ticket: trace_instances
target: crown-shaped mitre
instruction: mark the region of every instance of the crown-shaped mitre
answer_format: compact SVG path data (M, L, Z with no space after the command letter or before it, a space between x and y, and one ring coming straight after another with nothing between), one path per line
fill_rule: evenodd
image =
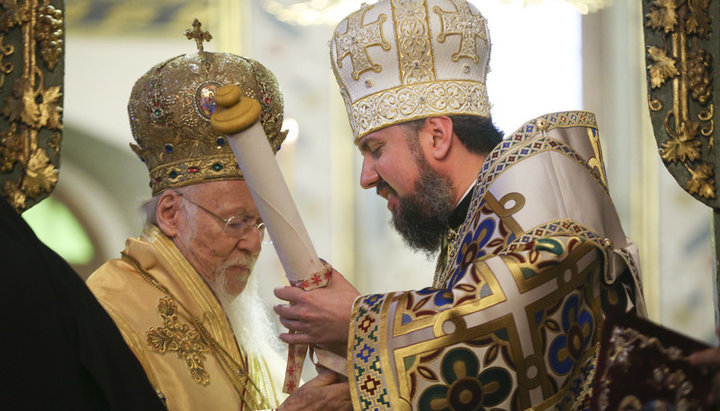
M232 54L201 52L178 56L154 66L135 83L128 105L131 128L136 144L130 144L133 150L148 167L150 175L150 186L154 195L166 189L190 185L209 181L239 179L243 176L225 136L214 132L209 119L216 108L214 98L216 90L225 85L233 84L240 88L244 96L250 97L260 102L262 110L260 120L274 152L278 149L286 134L281 132L283 117L283 100L275 76L257 61Z
M331 64L343 96L356 142L366 134L390 125L432 116L461 114L490 117L490 108L486 88L486 75L489 70L490 42L486 21L476 8L464 0L383 0L371 5L364 5L339 23L330 42Z

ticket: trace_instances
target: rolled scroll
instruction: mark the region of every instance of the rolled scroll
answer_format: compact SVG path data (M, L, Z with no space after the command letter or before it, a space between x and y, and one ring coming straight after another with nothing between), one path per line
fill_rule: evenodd
M263 129L259 122L260 106L258 102L246 97L240 97L242 92L235 86L225 86L216 91L215 102L220 108L214 113L211 120L213 128L219 132L227 134L229 143L248 184L253 198L273 243L287 277L291 285L307 290L327 286L332 270L319 259L280 170ZM297 387L308 346L290 344L283 391L287 393L294 391ZM338 361L338 356L328 352L317 356L323 366L345 375L344 361Z

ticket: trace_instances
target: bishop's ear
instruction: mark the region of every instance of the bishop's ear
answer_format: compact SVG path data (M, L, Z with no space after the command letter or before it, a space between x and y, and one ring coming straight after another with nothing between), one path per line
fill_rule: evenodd
M442 116L440 117L431 117L427 119L424 126L425 130L429 133L432 139L428 148L433 159L438 160L443 160L449 154L453 139L453 123L449 116Z
M161 231L167 236L171 238L177 235L178 228L177 226L178 216L181 198L174 190L166 190L160 195L155 212L157 224Z

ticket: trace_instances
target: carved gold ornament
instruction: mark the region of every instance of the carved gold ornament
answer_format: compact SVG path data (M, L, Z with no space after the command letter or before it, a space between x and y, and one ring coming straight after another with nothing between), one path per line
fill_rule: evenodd
M712 21L709 11L710 0L646 0L644 4L646 15L647 74L651 115L661 157L672 174L687 191L708 205L713 205L716 197L716 188L714 158L714 107L713 96L712 57L708 51L712 46L710 39Z
M0 152L0 186L4 197L19 211L23 211L49 195L57 182L62 121L62 94L64 38L64 21L61 1L39 0L20 1L16 0L3 0L0 4Z

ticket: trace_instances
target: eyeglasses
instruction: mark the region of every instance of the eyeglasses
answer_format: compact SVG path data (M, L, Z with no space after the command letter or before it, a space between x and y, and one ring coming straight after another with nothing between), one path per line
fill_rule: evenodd
M265 229L265 224L262 222L257 223L255 219L250 217L232 216L230 218L226 219L218 215L201 205L193 201L182 193L175 191L178 195L186 200L224 223L224 231L227 235L239 238L247 234L252 228L256 228L259 235L263 238Z

